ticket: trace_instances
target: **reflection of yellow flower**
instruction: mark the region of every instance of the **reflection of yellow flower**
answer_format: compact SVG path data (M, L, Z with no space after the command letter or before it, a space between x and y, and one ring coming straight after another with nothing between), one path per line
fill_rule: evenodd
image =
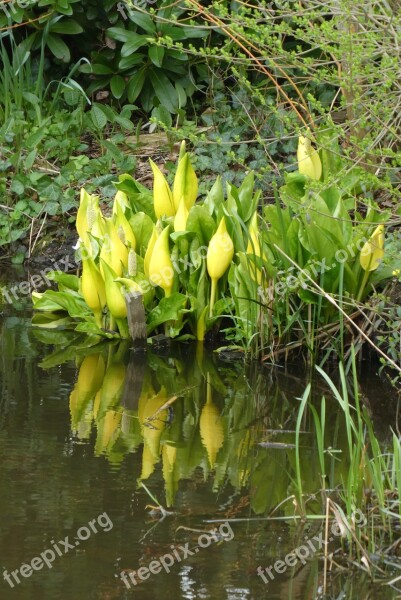
M211 384L207 380L207 399L200 416L200 433L202 442L207 451L210 466L213 468L216 462L217 455L224 442L224 432L219 411L218 409L212 400L212 395Z

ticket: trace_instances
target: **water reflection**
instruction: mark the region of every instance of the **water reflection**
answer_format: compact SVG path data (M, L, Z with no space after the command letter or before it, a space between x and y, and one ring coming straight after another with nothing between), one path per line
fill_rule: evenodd
M0 597L22 600L127 599L139 594L145 600L157 598L270 599L300 599L321 597L322 565L318 555L304 565L288 570L266 586L256 573L257 565L267 567L320 530L320 522L303 524L287 518L297 513L296 457L294 447L294 432L299 400L306 386L303 371L247 365L228 353L219 355L195 346L173 346L149 350L146 356L131 352L126 345L106 344L60 331L57 346L42 346L50 340L41 332L28 329L29 315L10 313L0 319L0 515L0 553L2 567L10 570L30 560L56 540L73 533L105 510L115 525L110 532L98 536L48 570L37 573L12 590L0 579ZM198 534L192 531L212 528L210 521L233 519L234 540L204 551L128 591L119 577L122 571L136 570L170 551L171 545L194 543ZM325 393L332 454L325 485L333 489L346 477L348 466L339 453L348 445L341 415L320 378L313 381L315 407ZM339 572L331 576L329 598L393 598L392 590L372 585L367 577ZM300 466L304 493L315 494L320 488L318 456L310 412L302 423ZM385 437L392 420L376 402L391 405L381 381L366 377L366 399ZM145 506L161 502L171 513L165 519ZM319 494L308 501L308 512L321 510ZM266 516L284 517L288 520L263 520ZM142 480L155 501L139 484Z

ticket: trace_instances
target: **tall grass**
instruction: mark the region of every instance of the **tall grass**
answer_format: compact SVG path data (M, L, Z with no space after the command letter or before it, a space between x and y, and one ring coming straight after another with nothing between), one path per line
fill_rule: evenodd
M386 565L387 557L394 542L394 532L401 527L401 505L399 492L401 481L401 437L394 431L384 450L376 435L373 424L367 409L361 402L357 374L355 352L352 348L351 358L352 378L351 390L346 376L344 364L339 364L339 386L317 365L317 371L331 392L331 398L322 396L319 408L311 398L311 384L305 389L299 408L295 438L296 448L297 504L305 519L313 516L306 511L307 499L303 491L303 479L302 466L306 465L300 461L300 433L301 424L310 410L315 434L315 443L320 471L315 478L323 483L315 492L321 496L321 513L327 508L327 517L333 516L344 525L343 537L347 542L349 560L362 564L373 572L379 568L377 558L381 559L381 566ZM337 428L328 427L327 410L329 402L335 402L340 408L341 420ZM355 514L363 515L363 521L355 523ZM345 443L341 443L341 431L345 431Z

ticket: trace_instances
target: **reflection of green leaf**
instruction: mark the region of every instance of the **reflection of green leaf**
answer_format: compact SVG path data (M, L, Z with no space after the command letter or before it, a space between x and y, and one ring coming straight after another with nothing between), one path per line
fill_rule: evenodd
M52 313L47 312L45 313L38 313L33 315L32 320L32 326L37 327L50 329L57 330L61 330L67 328L71 328L74 324L73 320L68 316ZM52 343L54 343L54 335L53 339Z
M44 369L49 369L64 363L69 360L75 360L77 356L81 354L85 356L89 354L98 353L99 351L99 343L100 339L98 336L84 335L79 335L75 334L75 342L71 344L66 348L59 349L46 357L39 365ZM54 336L50 339L50 331L47 343L54 343Z

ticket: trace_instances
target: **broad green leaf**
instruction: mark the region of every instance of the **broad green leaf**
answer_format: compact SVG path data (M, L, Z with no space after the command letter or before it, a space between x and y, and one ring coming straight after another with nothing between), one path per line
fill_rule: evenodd
M145 82L145 69L140 69L130 78L127 89L127 94L129 102L134 102L141 92Z
M66 63L70 62L71 58L70 52L68 47L59 35L48 34L46 41L47 45L54 56L60 60Z
M196 233L198 237L200 244L204 246L207 246L216 228L216 223L204 206L198 205L194 205L189 212L185 230Z
M91 119L95 127L95 128L100 130L104 128L107 124L107 118L105 114L98 105L93 105L90 111L90 113Z
M123 45L121 49L121 56L124 57L130 56L130 55L135 53L138 49L148 43L148 38L146 35L142 35L131 32L130 31L130 35L127 41Z
M59 289L61 289L60 285L61 286L68 289L71 289L77 292L79 291L80 278L76 275L65 273L61 271L50 271L46 276L49 280L57 282L59 285Z
M174 321L180 318L185 311L186 313L185 307L187 303L187 296L183 294L176 292L169 297L161 299L159 303L149 314L147 322L147 330L149 334L158 326L169 321Z
M171 113L175 113L178 107L178 98L176 90L166 75L160 69L154 68L149 71L149 78L158 99Z
M63 19L54 24L50 26L50 32L55 33L69 35L74 35L82 33L84 30L79 23L72 19Z
M137 11L139 10L135 10L135 9L130 12L130 20L135 23L149 34L153 35L156 33L156 29L155 24L149 14Z
M122 96L124 92L126 86L125 81L120 75L114 75L110 81L110 88L112 93L115 98L120 99Z
M146 249L154 227L152 219L148 215L143 212L137 212L134 216L130 218L129 222L131 226L134 233L137 245L136 247L138 254L140 249Z
M164 47L155 45L151 45L148 51L149 58L156 67L162 67L162 64L165 50Z

